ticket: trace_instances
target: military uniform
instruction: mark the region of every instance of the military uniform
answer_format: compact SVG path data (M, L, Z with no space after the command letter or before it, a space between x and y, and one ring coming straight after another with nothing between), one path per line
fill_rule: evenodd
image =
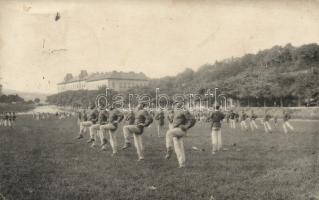
M233 130L234 129L236 128L236 124L235 119L236 121L235 117L236 119L236 113L232 111L230 113L229 119L230 117L230 126Z
M212 133L211 131L212 145L212 153L215 154L215 152L221 150L222 146L221 128L221 122L225 117L225 116L221 111L217 110L210 115L207 120L210 122L211 122L211 127Z
M161 137L164 127L164 120L165 118L163 110L162 110L156 114L155 118L158 122L157 127L158 137Z
M134 139L134 143L137 151L138 159L139 160L143 160L144 158L144 152L143 154L144 149L142 141L142 135L144 131L144 128L149 126L152 123L153 119L151 115L145 110L141 109L136 112L134 125L127 125L123 127L123 130L125 143L122 149L127 149L130 145L129 136L133 134Z
M258 129L258 127L255 120L257 119L257 115L253 112L252 111L250 118L250 127L253 132L254 129Z
M113 154L116 154L117 152L117 146L116 131L120 122L122 121L124 117L122 113L117 109L113 109L108 112L107 123L100 126L100 131L102 143L102 149L104 150L106 145L106 141L107 141L105 137L106 132L110 133L109 134L111 147L112 147Z
M247 117L248 117L246 113L244 112L243 111L240 117L240 125L242 130L246 129L247 131L248 128L246 122Z
M169 158L171 154L172 150L172 146L174 146L175 151L179 165L179 167L185 167L185 161L186 161L184 148L183 137L186 136L188 130L195 125L196 121L193 115L190 114L189 111L180 110L176 110L174 113L174 117L172 123L172 128L167 131L166 136L166 141L167 153L166 158Z
M288 128L292 131L294 131L294 127L289 123L290 118L291 120L291 115L287 112L285 112L283 118L283 128L285 133L288 133Z
M272 129L269 122L271 118L271 117L267 112L264 117L263 122L264 128L266 133L268 133L272 131Z

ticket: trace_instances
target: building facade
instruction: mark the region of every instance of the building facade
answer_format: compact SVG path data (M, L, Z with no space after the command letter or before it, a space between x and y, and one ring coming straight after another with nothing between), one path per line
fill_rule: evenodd
M113 71L114 72L98 73L88 74L84 76L83 75L74 77L70 74L67 75L63 82L57 84L58 92L61 92L75 90L98 90L99 88L106 87L118 91L124 91L130 88L138 86L146 86L148 83L148 79L144 73L125 72L121 72Z

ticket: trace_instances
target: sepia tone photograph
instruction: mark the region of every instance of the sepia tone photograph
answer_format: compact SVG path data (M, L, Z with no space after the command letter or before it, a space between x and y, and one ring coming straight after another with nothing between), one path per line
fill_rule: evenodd
M0 200L230 200L319 200L319 0L107 0L0 0Z

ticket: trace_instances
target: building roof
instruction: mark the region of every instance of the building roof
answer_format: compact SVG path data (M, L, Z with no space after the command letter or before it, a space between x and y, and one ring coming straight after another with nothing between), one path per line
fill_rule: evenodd
M93 73L83 78L82 79L77 76L72 78L71 80L65 81L58 83L58 85L75 82L84 81L90 82L95 81L107 79L112 79L131 80L148 80L147 76L143 73L142 72L138 73L132 72L122 72L112 71L114 72L97 73Z

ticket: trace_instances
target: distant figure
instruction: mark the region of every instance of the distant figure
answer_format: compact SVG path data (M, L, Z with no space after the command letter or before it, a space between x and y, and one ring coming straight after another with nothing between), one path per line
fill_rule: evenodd
M10 118L9 113L10 112L6 112L5 115L5 124L4 122L6 128L7 126L10 127L11 126L9 118Z
M255 114L253 110L251 111L250 122L250 127L253 132L255 130L253 129L258 129L258 127L255 120L257 119L257 115Z
M286 128L288 128L292 131L294 131L294 127L289 123L289 121L291 118L291 116L289 112L287 111L283 111L283 127L284 131L287 135L288 131L288 129Z
M236 124L235 119L236 121L235 117L236 119L236 113L232 110L231 110L229 115L230 121L230 128L235 129L236 128Z
M4 126L4 112L1 112L0 115L0 126Z
M265 113L263 123L265 131L265 133L271 133L272 129L269 122L271 118L271 114L270 116L266 110Z
M248 117L244 110L242 110L242 112L240 116L240 125L242 130L248 130L248 128L246 122L247 117Z
M163 110L162 109L155 115L155 119L156 119L158 123L157 124L157 129L158 137L161 137L163 135L164 125L164 120L165 118Z
M222 147L222 143L221 128L221 123L225 116L219 109L220 109L220 106L216 106L215 111L208 117L207 121L210 121L211 123L211 127L212 133L211 131L212 147L212 153L213 155L217 152L215 151L220 151Z

